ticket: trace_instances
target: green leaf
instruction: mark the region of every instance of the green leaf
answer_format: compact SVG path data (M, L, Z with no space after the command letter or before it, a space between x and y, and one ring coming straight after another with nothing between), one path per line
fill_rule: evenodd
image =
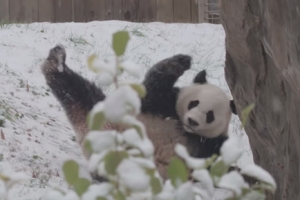
M250 190L249 192L244 195L241 195L243 196L239 199L255 200L264 200L266 199L266 195L262 191Z
M229 198L224 199L226 200L241 200L239 198L235 197L231 197Z
M108 200L104 197L97 197L96 200Z
M146 173L150 176L150 183L152 190L152 194L156 195L157 194L161 192L162 190L162 185L160 181L156 176L155 178L155 170L153 169L146 169Z
M92 145L90 141L86 139L84 142L84 147L89 153L93 153L93 150Z
M63 165L63 170L65 178L69 185L74 185L79 178L79 168L78 164L74 161L73 160L70 160L66 161Z
M115 199L118 200L126 200L126 198L123 193L122 193L119 191L117 191L115 195Z
M10 178L0 173L0 179L4 182L6 182L10 180Z
M210 173L213 177L217 177L219 178L228 172L229 167L227 166L223 160L221 160L212 165L210 169Z
M101 130L105 123L105 116L103 112L99 112L95 113L93 117L91 116L91 112L90 112L87 117L87 123L89 126L89 130L92 131L97 130Z
M97 73L98 71L94 68L93 64L95 60L97 57L94 53L93 55L89 56L87 61L88 65L88 66L93 72Z
M241 124L242 127L240 128L244 127L248 119L250 113L255 107L255 103L254 105L253 103L249 105L244 109L243 110L241 113L242 117L242 126Z
M172 185L175 187L177 187L183 183L187 181L188 177L188 172L186 167L183 161L178 158L172 158L172 159L167 169L168 175L171 180Z
M215 154L214 153L211 157L206 159L205 164L205 168L206 168L212 165L212 163L216 160L218 156Z
M132 83L134 84L130 84L130 85L132 88L133 89L137 92L140 97L143 98L146 96L146 90L145 86L138 84Z
M241 196L244 196L250 192L251 192L251 189L249 188L242 188L242 192Z
M117 57L122 56L124 53L126 49L127 44L130 38L129 35L130 34L126 31L119 31L113 34L113 49Z
M150 182L152 190L152 194L156 195L160 193L162 190L162 186L160 180L156 177L151 177L151 181Z
M267 183L263 182L261 182L253 186L254 189L260 189L270 191L272 193L276 192L275 191L275 188L271 185ZM252 177L256 179L258 178L254 177Z
M107 171L109 174L114 175L116 174L116 169L120 163L121 163L123 159L128 158L128 153L125 151L109 151L104 158L106 172Z
M79 178L81 179L78 179L74 185L74 188L76 192L78 195L79 196L81 197L87 190L90 185L90 184L89 180L83 178Z
M132 125L131 128L134 128L138 133L142 140L143 138L144 140L142 128L138 125L134 124L136 125Z

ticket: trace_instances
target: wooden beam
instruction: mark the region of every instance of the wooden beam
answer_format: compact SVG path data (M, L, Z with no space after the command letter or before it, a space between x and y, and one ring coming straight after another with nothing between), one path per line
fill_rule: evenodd
M139 12L138 14L139 4L139 0L123 0L123 16L124 20L133 22L137 22L138 20L138 16Z
M0 0L0 21L3 22L9 22L9 0Z
M161 22L172 23L173 21L173 16L174 12L173 7L173 0L156 0L157 16L157 21Z
M174 0L174 22L184 23L188 23L191 22L191 5L189 0Z

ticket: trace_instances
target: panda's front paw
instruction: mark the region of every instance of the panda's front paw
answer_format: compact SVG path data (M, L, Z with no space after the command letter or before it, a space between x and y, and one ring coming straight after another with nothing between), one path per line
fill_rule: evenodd
M171 75L173 76L180 77L186 70L190 69L191 65L192 57L188 55L182 54L178 54L163 60L159 63L158 63L157 67L160 72L167 75Z
M63 72L66 58L66 52L64 47L60 44L59 44L54 47L55 48L50 49L49 54L46 61L45 62L41 67L43 73L45 74L53 72Z
M191 65L192 57L188 55L182 54L178 54L171 57L170 61L171 59L172 65L170 66L172 66L178 70L182 72L186 71L186 70L190 69Z

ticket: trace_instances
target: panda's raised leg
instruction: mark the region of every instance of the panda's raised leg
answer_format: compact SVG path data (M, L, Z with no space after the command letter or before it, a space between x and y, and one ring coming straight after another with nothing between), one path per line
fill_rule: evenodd
M87 134L86 119L88 113L93 107L97 102L104 100L105 96L102 91L93 84L76 73L67 66L65 62L66 58L66 52L63 46L58 45L51 49L47 58L45 62L41 65L41 70L45 77L48 86L51 88L52 92L64 109L67 115L70 122L74 128L77 134L77 138L79 143L80 143L86 133Z
M178 79L186 70L190 69L192 59L190 55L178 54L177 55L167 58L155 64L146 74L144 79L143 84L146 88L147 92L146 98L142 99L142 104L141 113L149 113L166 118L166 117L170 117L178 119L178 116L175 109L177 97L178 91L179 93L179 88L173 86Z

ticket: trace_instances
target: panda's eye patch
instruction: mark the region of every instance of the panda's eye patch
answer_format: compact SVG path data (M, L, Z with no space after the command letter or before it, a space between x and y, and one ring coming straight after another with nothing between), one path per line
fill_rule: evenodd
M200 124L194 120L190 118L188 118L188 122L190 126L197 126Z
M188 110L190 110L195 107L198 106L199 102L200 104L199 100L193 100L195 101L190 101L189 105L188 106Z
M214 112L212 111L208 111L206 115L206 123L211 123L215 120L214 116Z

